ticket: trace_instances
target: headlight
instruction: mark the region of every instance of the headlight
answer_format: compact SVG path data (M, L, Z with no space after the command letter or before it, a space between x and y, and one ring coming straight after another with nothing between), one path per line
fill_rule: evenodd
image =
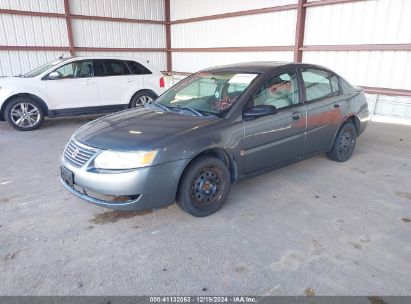
M96 168L107 169L130 169L143 167L151 165L158 151L153 151L145 152L147 151L129 152L117 152L108 150L99 154L94 161L94 165Z

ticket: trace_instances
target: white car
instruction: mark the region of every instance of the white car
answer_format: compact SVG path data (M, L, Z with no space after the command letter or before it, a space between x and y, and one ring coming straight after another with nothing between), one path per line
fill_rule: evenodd
M152 66L130 58L108 57L71 57L67 58L61 58L43 65L22 76L0 78L0 120L9 122L16 130L33 130L40 126L45 116L50 117L58 117L112 112L141 105L154 100L165 90L165 80L162 74Z

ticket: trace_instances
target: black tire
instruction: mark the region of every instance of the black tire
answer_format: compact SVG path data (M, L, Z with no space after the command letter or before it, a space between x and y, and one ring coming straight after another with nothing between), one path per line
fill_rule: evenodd
M357 136L356 127L352 122L347 122L340 128L334 141L332 149L327 153L328 157L333 160L340 162L344 162L350 158L355 148Z
M143 91L136 93L132 98L130 102L130 108L134 108L138 106L144 106L147 102L151 102L156 100L157 99L157 95L150 91Z
M181 209L190 214L197 217L202 217L210 215L220 209L223 204L226 200L230 192L231 182L230 173L225 163L218 158L207 156L201 156L192 162L185 171L180 181L177 197L177 203Z
M4 111L6 121L14 128L20 131L30 131L39 128L43 121L45 115L44 110L41 104L35 100L29 97L25 97L17 97L7 104Z

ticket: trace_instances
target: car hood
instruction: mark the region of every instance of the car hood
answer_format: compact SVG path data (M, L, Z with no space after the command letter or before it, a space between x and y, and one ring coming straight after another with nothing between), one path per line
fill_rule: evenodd
M0 77L0 86L4 87L6 89L13 89L17 86L20 87L21 85L28 84L32 83L33 79L34 78L15 77Z
M102 117L85 125L75 132L74 138L79 141L90 146L102 149L107 149L121 151L130 151L156 149L167 145L168 142L175 142L176 138L207 124L213 123L218 118L208 118L185 115L177 113L156 111L152 109L142 108L128 110Z

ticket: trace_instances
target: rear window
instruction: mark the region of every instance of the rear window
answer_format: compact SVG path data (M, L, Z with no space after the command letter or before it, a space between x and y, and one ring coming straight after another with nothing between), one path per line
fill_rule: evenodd
M126 65L123 60L94 60L94 76L112 76L129 75L130 71Z
M337 76L328 72L323 70L311 69L302 70L302 76L305 88L307 101L312 101L330 96L336 95L340 94L339 83Z
M126 62L130 69L132 73L132 74L141 75L148 74L152 74L152 72L144 66L141 64L135 61L126 61Z

